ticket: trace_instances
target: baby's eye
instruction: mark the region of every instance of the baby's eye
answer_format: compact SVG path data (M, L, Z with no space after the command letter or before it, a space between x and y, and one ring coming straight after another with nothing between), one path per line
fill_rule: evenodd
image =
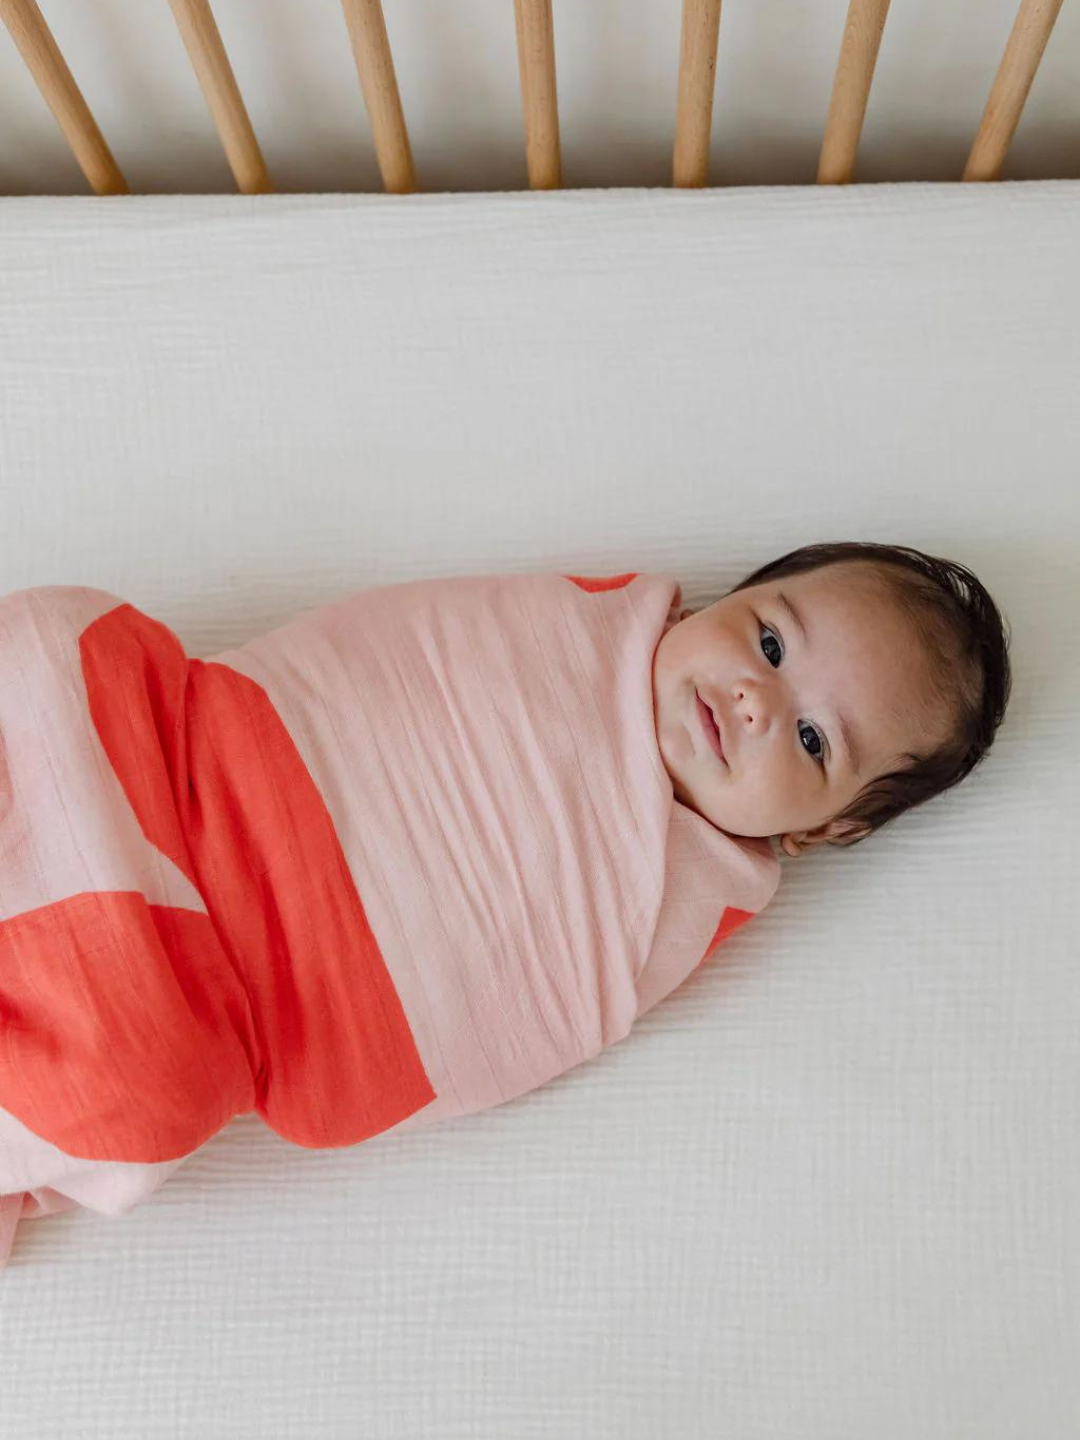
M782 646L776 635L759 621L759 628L762 636L761 647L770 663L776 668L782 658ZM819 764L824 765L825 761L824 741L816 728L806 722L800 722L799 735L801 741L807 734L817 746L816 750L809 745L804 745L807 754ZM780 653L774 662L772 655L766 648L766 643L771 642ZM805 731L801 727L805 723Z
M765 644L763 640L762 644L762 649L770 663L777 667L782 656L782 648L776 636L766 627L759 623L759 628L763 636L767 636L777 648L780 652L775 662L773 660L769 652L765 650Z
M818 749L814 750L808 746L804 746L808 754L819 763L824 764L824 751L820 735L814 727L805 722L800 722L807 725L805 729L799 728L800 739L804 739L808 736L817 743Z

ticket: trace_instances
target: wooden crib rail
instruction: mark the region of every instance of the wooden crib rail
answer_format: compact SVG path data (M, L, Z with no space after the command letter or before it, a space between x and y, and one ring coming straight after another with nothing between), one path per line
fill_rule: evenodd
M214 18L208 0L168 0L220 137L239 189L243 193L264 193L271 189L265 165Z
M0 14L44 98L52 111L88 181L98 195L129 194L128 187L37 5L35 0L0 0Z
M891 0L850 0L834 81L817 175L818 183L846 183L851 180L882 35Z
M526 137L526 157L529 187L533 189L551 189L561 187L561 166L552 8L551 0L514 0L520 80Z
M676 114L676 127L673 154L673 187L702 187L706 182L722 0L684 0L682 16Z
M0 15L96 195L131 193L48 27L36 0L0 0ZM418 187L381 0L340 0L371 128L378 166L387 193L410 193ZM265 193L273 188L208 0L168 0L238 186L243 193ZM997 180L1063 0L1022 0L961 179L966 182ZM831 94L817 173L818 184L850 183L890 0L850 0ZM672 169L672 186L690 188L706 185L722 0L683 0ZM552 0L514 0L529 189L553 189L562 185Z
M416 190L414 166L380 0L342 0L351 45L365 103L371 124L377 159L385 188L390 193L408 193Z
M964 181L984 181L997 179L1032 83L1063 0L1022 0L971 151L962 177Z

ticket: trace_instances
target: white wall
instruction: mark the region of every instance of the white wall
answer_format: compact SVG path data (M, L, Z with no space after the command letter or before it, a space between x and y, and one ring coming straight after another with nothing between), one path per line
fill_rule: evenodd
M281 191L378 191L382 186L339 0L212 0L213 9L274 183ZM421 190L513 190L527 187L512 0L382 0ZM39 0L40 6L133 192L230 192L236 188L166 0ZM568 188L670 184L682 0L555 0L554 13L564 184ZM894 0L883 37L855 175L861 181L959 180L1020 0ZM723 0L709 182L713 185L813 183L848 0ZM1001 178L1080 178L1080 5L1065 4L1058 17ZM0 26L0 193L87 194L90 190L6 31Z

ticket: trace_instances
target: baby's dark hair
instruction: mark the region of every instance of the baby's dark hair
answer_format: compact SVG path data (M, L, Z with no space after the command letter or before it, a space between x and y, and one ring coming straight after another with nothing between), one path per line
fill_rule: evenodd
M1011 689L1009 642L1000 612L981 582L963 565L907 547L872 543L840 542L806 545L758 568L727 594L784 577L847 562L861 562L912 623L929 657L936 700L952 714L950 737L930 752L904 756L912 764L871 780L835 819L855 826L854 838L828 840L827 844L845 847L856 844L909 810L957 784L984 758L1004 717Z

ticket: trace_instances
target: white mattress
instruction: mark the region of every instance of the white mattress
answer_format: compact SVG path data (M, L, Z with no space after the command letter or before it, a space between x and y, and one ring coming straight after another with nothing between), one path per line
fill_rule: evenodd
M2 588L73 582L113 590L172 625L194 654L217 651L347 589L421 576L553 568L592 575L647 568L683 577L688 605L712 599L764 560L816 539L892 540L962 560L987 583L1013 627L1014 694L1005 727L971 779L856 849L788 861L775 904L616 1048L544 1089L489 1114L335 1153L294 1150L252 1121L238 1121L130 1217L59 1216L23 1226L0 1288L0 1432L9 1437L393 1437L477 1440L911 1440L1066 1440L1080 1411L1080 958L1067 895L1080 858L1079 490L1080 181L972 185L388 196L41 198L0 201L0 467Z

